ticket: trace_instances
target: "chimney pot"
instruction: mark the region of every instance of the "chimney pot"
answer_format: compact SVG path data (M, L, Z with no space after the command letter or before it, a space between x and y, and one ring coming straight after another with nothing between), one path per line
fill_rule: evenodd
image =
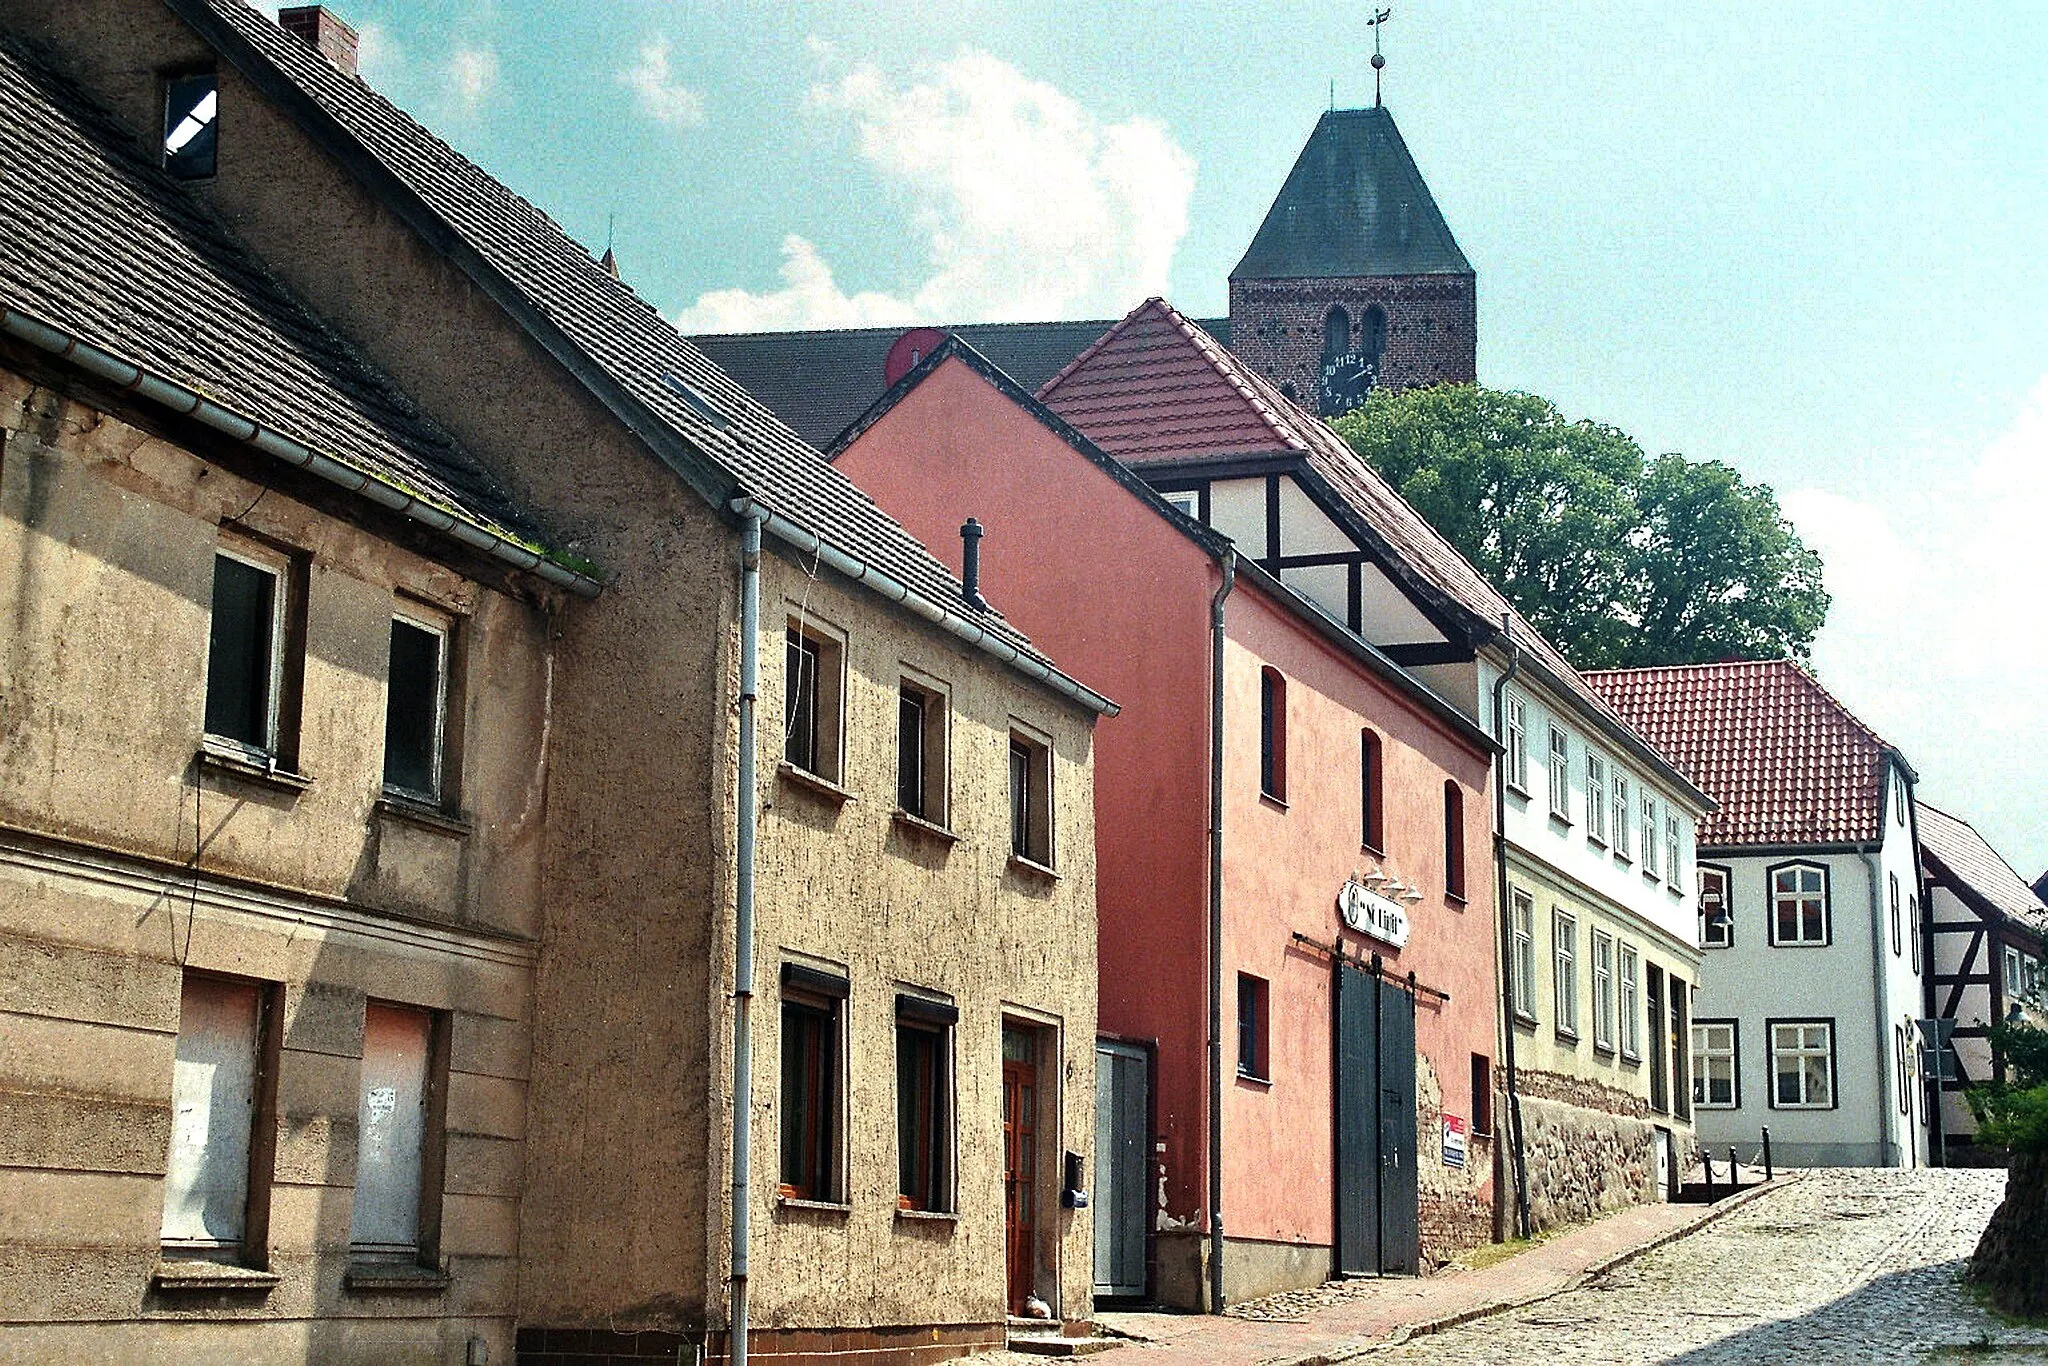
M277 16L280 27L317 50L339 69L351 75L357 74L359 38L357 31L321 4L284 7Z
M962 598L972 610L979 612L988 610L988 604L979 590L980 570L980 542L984 534L984 527L971 516L961 528L963 548Z

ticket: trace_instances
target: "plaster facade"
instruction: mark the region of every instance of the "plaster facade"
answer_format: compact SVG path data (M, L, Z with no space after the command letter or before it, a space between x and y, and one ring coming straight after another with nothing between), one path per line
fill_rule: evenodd
M1950 1078L1941 1085L1937 1139L1969 1141L1977 1124L1963 1094L1965 1087L2002 1077L2004 1069L1987 1035L1988 1027L2005 1020L2016 1006L2022 1017L2038 1026L2048 1026L2048 1005L2039 986L2046 971L2042 940L2011 916L1981 908L1982 900L1960 878L1929 868L1925 895L1931 1014L1955 1021ZM1932 1071L1927 1069L1928 1090L1932 1088Z

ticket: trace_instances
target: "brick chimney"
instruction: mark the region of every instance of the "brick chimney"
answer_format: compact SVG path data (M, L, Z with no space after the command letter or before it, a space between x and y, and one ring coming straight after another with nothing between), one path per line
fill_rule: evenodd
M351 75L357 74L359 34L323 5L304 5L282 8L277 17L281 27L317 50L339 69Z

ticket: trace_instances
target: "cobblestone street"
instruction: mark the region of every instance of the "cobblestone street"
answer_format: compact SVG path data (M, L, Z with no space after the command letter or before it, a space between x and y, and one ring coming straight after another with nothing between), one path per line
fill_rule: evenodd
M1977 1305L1959 1283L1962 1265L2003 1192L2003 1172L1822 1170L1581 1288L1520 1309L1365 1354L1371 1363L1428 1362L1436 1366L1533 1361L1643 1363L1730 1366L1748 1363L1990 1362L2048 1361L2048 1329L2011 1327Z

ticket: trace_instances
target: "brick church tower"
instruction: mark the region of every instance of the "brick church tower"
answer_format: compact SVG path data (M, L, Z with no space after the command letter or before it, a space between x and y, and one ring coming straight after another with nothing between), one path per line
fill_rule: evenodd
M1375 384L1399 387L1476 379L1475 275L1432 198L1387 108L1327 111L1320 119L1229 283L1231 350L1300 401L1327 417L1356 408Z

